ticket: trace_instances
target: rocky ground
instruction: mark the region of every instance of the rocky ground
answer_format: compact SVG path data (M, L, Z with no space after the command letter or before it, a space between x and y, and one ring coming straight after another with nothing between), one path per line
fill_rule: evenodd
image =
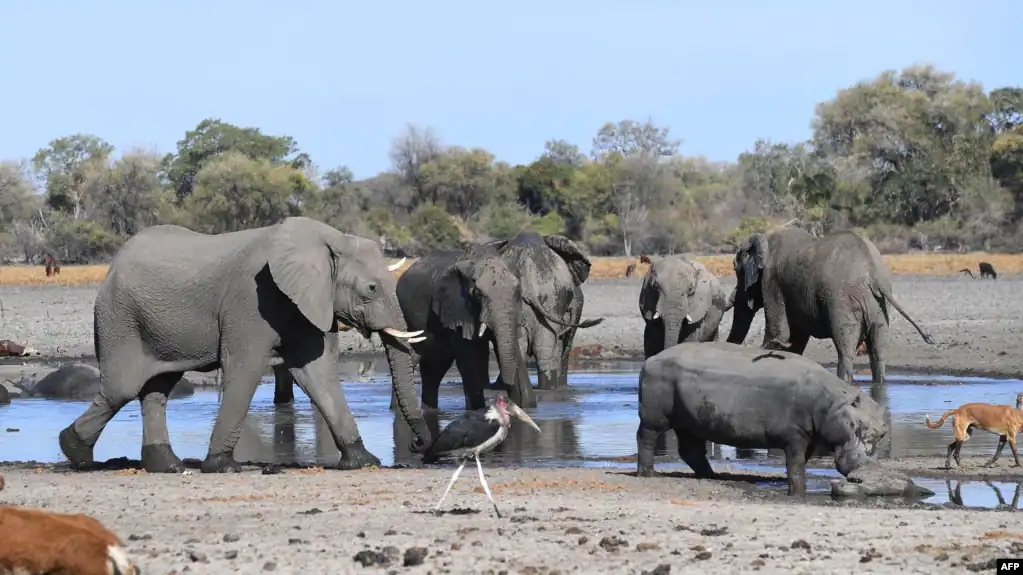
M1018 377L1023 371L1023 354L1017 352L1023 347L1023 298L1017 297L1023 287L1023 276L1001 275L998 280L972 280L964 276L895 276L893 289L897 301L939 341L935 346L926 345L907 321L892 310L892 333L889 351L889 369ZM92 308L95 296L95 287L0 287L3 314L0 318L0 339L7 338L40 349L47 358L92 356L93 352L92 333ZM597 327L579 331L576 340L576 356L582 358L621 359L641 356L643 324L638 311L639 278L597 280L584 284L585 298L584 318L605 317L605 321ZM344 354L361 355L380 350L378 339L366 340L354 332L342 333ZM836 356L830 340L811 340L806 355L825 364L834 362ZM758 344L762 339L763 313L755 321L746 342ZM725 338L732 320L729 312L721 323L719 338ZM734 277L721 280L729 290L734 286ZM869 367L866 356L858 358L858 367Z
M7 483L0 502L92 514L120 535L144 573L382 573L506 573L515 574L594 573L663 574L760 571L766 573L873 573L992 572L994 558L1023 556L1023 532L1013 514L876 500L866 503L838 503L814 496L801 503L753 486L757 476L734 476L728 481L695 480L684 475L637 480L631 472L590 469L488 469L488 480L504 516L497 519L469 467L444 504L442 517L430 514L450 475L447 469L386 469L352 472L297 470L265 475L254 469L238 475L155 476L131 471L69 473L0 466Z

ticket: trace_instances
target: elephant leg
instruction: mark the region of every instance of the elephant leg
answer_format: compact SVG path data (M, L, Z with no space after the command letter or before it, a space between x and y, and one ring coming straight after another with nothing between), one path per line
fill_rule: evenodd
M179 473L185 470L183 463L174 453L170 444L166 415L168 397L175 386L183 376L183 372L172 372L154 376L144 385L139 398L143 425L141 457L142 466L148 473Z
M292 403L294 400L294 378L287 367L282 364L273 366L275 381L275 389L273 403L276 405Z
M644 357L648 358L661 352L664 348L664 323L662 319L658 318L647 322L644 329L644 337L643 341L644 349Z
M561 371L563 358L560 352L560 341L556 333L542 327L538 332L532 348L537 364L537 388L543 390L552 390L559 389L563 380Z
M678 445L678 452L680 457L694 472L696 478L712 478L714 473L707 457L707 442L694 436L687 431L683 429L676 427L675 432Z
M295 424L296 412L293 404L280 404L275 407L273 415L273 443L272 447L276 461L297 461L297 448Z
M455 353L455 362L462 379L466 410L476 410L485 408L484 389L489 382L489 343L485 340L466 341Z
M61 431L58 438L61 450L74 469L84 467L93 463L93 449L106 425L125 405L138 396L144 383L143 379L148 362L138 360L132 351L126 350L105 356L101 363L101 388L86 411L67 427Z
M200 468L203 473L241 472L241 466L234 458L234 450L240 438L242 428L253 398L266 366L265 354L250 351L236 356L229 351L222 351L221 356L225 358L222 362L223 377L222 382L222 401L213 427L208 453ZM259 349L253 346L249 349Z
M858 322L841 317L838 312L831 316L832 340L838 354L837 376L850 384L853 382L853 362L858 344L861 338L862 330Z
M776 349L787 350L791 345L791 337L785 299L775 282L765 282L762 294L765 323L764 344L769 349Z
M886 362L887 344L889 327L883 323L877 323L872 326L868 332L866 340L872 375L872 383L879 385L884 385L886 377Z
M422 384L422 410L438 410L440 384L454 361L454 356L448 348L435 350L435 353L423 356L419 362Z
M323 351L319 356L299 367L290 368L296 383L309 398L325 422L336 446L341 451L341 458L337 465L338 469L350 470L373 466L379 466L381 462L378 458L366 450L355 420L347 404L341 384L337 360L336 337L316 335L322 339Z
M790 338L790 346L785 350L795 354L801 355L804 353L805 349L808 344L810 337L809 335L798 332L792 332Z

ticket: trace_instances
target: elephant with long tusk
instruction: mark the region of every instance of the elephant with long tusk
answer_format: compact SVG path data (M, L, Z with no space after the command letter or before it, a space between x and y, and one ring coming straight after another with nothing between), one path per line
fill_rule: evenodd
M303 217L292 217L272 226L216 235L200 234L172 224L147 228L126 242L119 252L98 292L94 309L96 352L103 383L91 406L58 436L61 449L75 467L92 463L94 446L107 423L130 401L140 399L142 416L142 464L148 472L180 472L185 468L171 449L166 422L166 399L185 371L223 370L222 400L212 432L208 454L200 466L203 473L240 471L233 452L254 394L267 365L291 375L326 421L341 456L338 467L346 470L381 464L378 459L366 449L339 382L337 331L350 326L367 338L377 332L383 342L400 411L416 437L416 449L429 445L431 436L415 399L409 343L421 336L422 330L408 330L395 293L395 282L376 242L341 232L321 222Z

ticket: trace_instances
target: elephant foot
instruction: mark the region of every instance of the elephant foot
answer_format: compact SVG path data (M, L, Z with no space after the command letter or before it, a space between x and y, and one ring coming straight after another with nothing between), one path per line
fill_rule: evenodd
M648 467L644 466L637 469L637 477L644 478L653 478L660 477L660 474L654 470L652 466Z
M342 456L338 463L337 468L341 470L354 470L374 466L379 467L381 464L380 460L366 449L361 438L352 443L344 445L342 449Z
M90 466L94 462L93 455L93 448L80 438L71 425L61 431L59 435L59 443L61 450L70 463L73 469L79 469Z
M771 349L786 351L791 347L791 341L784 341L778 338L770 340L769 345Z
M242 466L234 459L232 455L224 453L218 454L211 454L206 457L201 464L200 469L201 473L238 473L242 471Z
M169 444L143 445L141 453L142 466L149 473L182 473L185 469L183 461L174 454Z

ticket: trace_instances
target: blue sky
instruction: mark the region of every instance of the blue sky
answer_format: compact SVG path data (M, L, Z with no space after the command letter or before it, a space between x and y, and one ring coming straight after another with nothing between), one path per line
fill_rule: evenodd
M361 178L388 168L388 145L408 121L433 127L446 143L484 147L511 163L531 162L548 138L564 138L587 150L601 123L629 118L669 125L685 152L724 161L751 147L758 136L782 142L806 139L815 103L831 98L837 90L887 69L927 62L992 87L1023 84L1019 55L1023 53L1023 37L1016 30L1023 7L1012 0L812 2L808 0L658 1L556 0L485 3L456 0L369 2L320 1L160 0L0 0L0 158L28 157L55 137L78 132L96 133L122 150L139 145L168 153L185 132L210 115L273 134L291 134L323 170L346 163Z

